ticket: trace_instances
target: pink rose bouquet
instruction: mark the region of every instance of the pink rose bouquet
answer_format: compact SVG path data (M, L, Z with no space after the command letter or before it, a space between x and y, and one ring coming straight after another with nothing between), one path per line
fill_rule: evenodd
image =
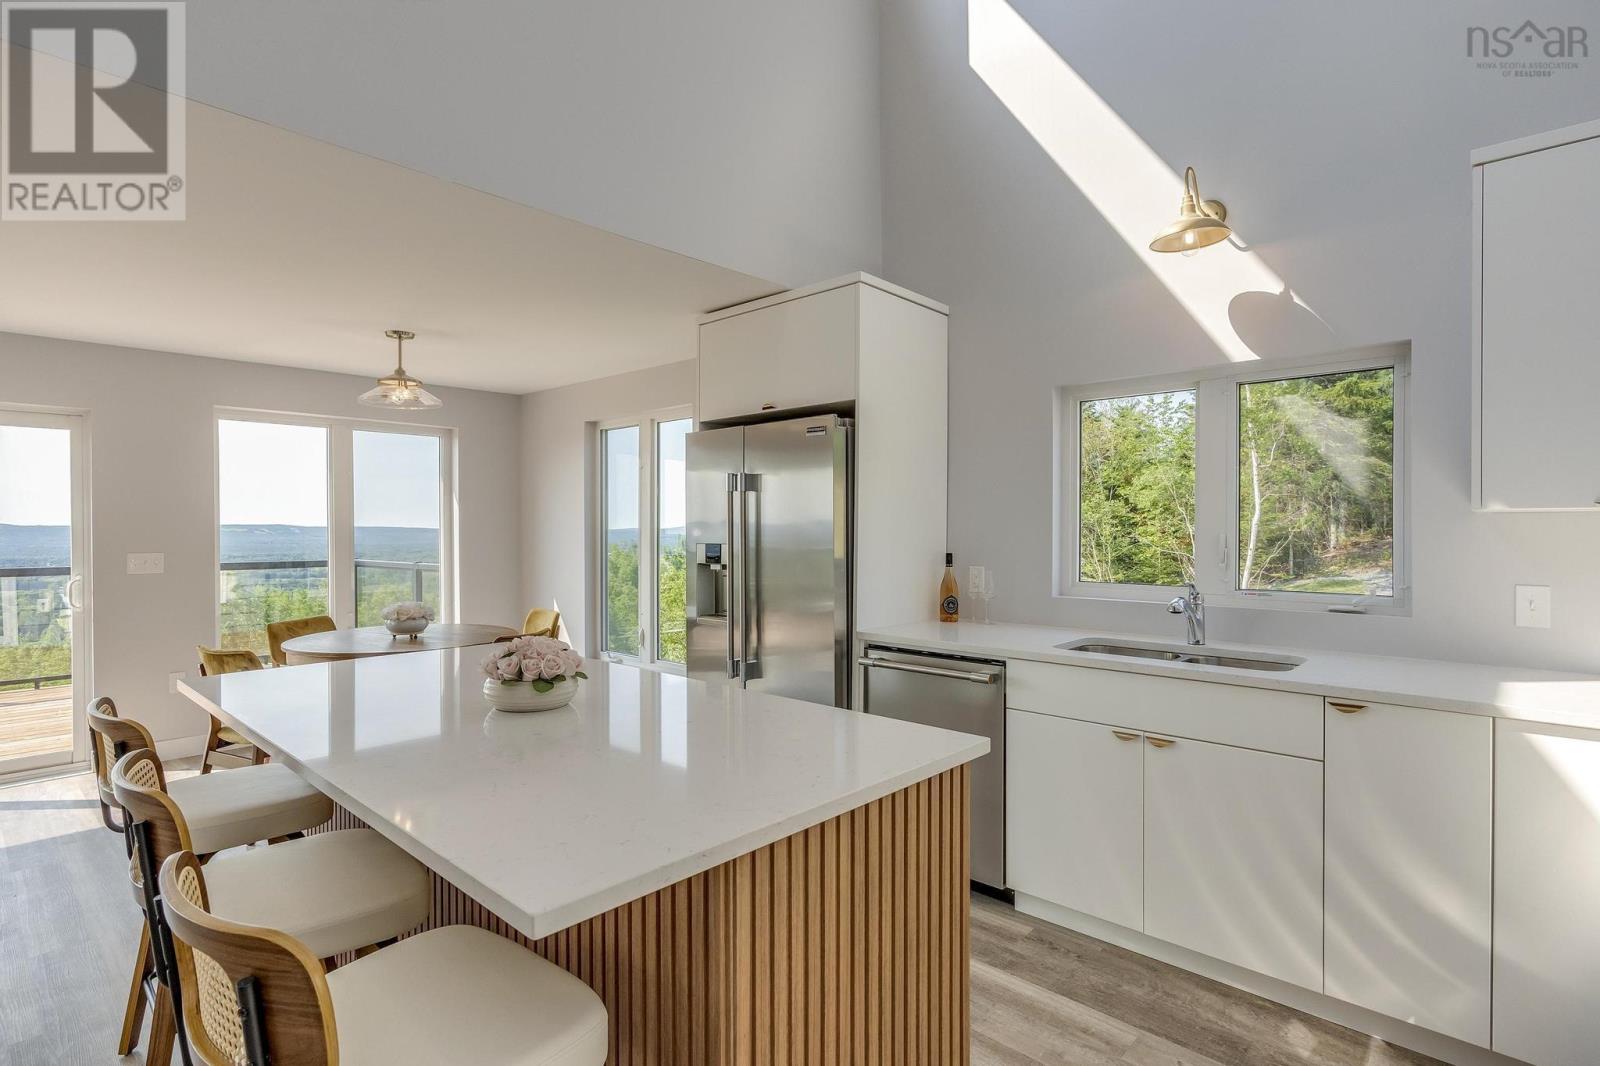
M496 645L495 650L482 664L483 672L487 678L506 684L530 681L537 692L549 692L556 683L570 679L587 680L587 675L581 670L583 659L565 642L552 637L527 635L517 637L506 643Z

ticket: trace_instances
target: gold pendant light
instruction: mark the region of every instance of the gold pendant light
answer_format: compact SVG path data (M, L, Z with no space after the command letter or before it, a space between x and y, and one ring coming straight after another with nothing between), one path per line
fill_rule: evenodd
M1201 200L1198 190L1196 174L1193 167L1186 167L1184 179L1184 191L1179 218L1160 232L1149 245L1152 251L1164 253L1188 253L1225 240L1232 234L1225 222L1227 212L1223 203L1215 200Z
M407 374L403 365L403 343L416 335L411 331L391 329L384 332L385 336L397 342L397 366L391 375L378 379L377 386L361 395L358 402L364 405L392 410L412 411L442 408L442 401L426 389L421 381Z

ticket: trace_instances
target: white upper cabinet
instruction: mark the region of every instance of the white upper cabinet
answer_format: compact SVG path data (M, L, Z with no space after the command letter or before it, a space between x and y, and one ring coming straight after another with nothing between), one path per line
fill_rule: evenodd
M1325 992L1342 1000L1482 1046L1489 1046L1493 735L1491 718L1406 707L1330 700L1326 714Z
M1541 1066L1587 1066L1596 1062L1600 1041L1600 733L1500 719L1495 722L1493 1050Z
M1475 504L1486 509L1591 509L1600 504L1600 418L1595 417L1595 398L1600 395L1600 260L1600 214L1595 203L1600 184L1600 122L1474 152L1474 351L1473 456Z
M857 285L845 285L803 297L772 303L758 301L754 308L701 323L699 343L699 421L706 422L749 416L768 411L809 407L855 400L860 296Z

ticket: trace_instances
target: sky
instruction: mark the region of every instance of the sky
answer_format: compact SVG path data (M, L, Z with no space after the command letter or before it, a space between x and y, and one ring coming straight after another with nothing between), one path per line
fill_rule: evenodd
M71 517L70 435L68 430L9 426L0 426L0 524L25 525L70 525Z
M321 427L224 420L219 422L219 468L224 472L219 489L219 520L222 525L278 524L316 527L327 525L327 430ZM439 441L433 436L357 430L353 435L356 524L436 528L440 526Z

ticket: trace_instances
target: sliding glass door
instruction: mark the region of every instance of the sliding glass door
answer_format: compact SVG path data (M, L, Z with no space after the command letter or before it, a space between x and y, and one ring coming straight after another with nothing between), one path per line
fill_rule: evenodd
M230 412L218 417L218 477L219 643L267 654L265 626L270 622L327 613L340 628L379 625L385 605L418 599L432 607L439 621L454 621L450 433L441 430Z
M0 774L83 760L86 752L82 712L87 688L87 622L84 555L83 438L81 417L0 411Z

